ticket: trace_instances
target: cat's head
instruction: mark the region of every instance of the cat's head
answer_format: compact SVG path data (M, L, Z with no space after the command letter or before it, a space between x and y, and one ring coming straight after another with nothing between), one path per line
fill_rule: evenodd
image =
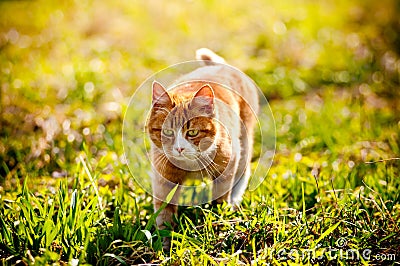
M175 165L183 162L182 167L187 166L194 167L199 163L198 160L205 157L215 155L215 140L217 136L217 126L215 120L215 102L213 90L209 84L202 85L193 93L184 94L167 91L161 84L154 82L152 88L152 110L147 125L147 130L152 141ZM189 170L197 170L195 169L186 169Z

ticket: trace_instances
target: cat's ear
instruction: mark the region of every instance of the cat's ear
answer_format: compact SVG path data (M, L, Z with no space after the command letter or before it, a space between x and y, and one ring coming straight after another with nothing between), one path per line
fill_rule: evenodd
M209 84L205 84L207 85L202 86L195 94L193 98L192 105L193 105L197 108L199 108L201 112L208 115L212 115L214 112L214 92L212 88Z
M156 81L154 81L152 85L152 102L153 106L172 106L172 102L170 97L168 93L164 87L161 84Z

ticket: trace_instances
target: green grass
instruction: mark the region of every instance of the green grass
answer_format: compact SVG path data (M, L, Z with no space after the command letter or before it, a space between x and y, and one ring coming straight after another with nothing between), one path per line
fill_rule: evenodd
M52 2L48 1L0 1L0 259L3 264L83 264L102 265L151 263L173 265L231 265L366 264L396 264L400 257L400 97L399 4L395 0L373 1L289 1L186 1L155 2L151 1ZM191 59L198 47L208 47L216 51L255 80L269 100L276 121L277 135L276 156L265 181L255 191L247 192L241 208L233 213L227 206L208 206L180 207L176 231L155 229L152 197L134 182L124 160L121 135L123 118L130 96L147 77L169 65ZM135 177L146 177L149 171L139 163L147 158L143 156L134 170ZM165 235L173 238L171 252L163 252L161 240Z

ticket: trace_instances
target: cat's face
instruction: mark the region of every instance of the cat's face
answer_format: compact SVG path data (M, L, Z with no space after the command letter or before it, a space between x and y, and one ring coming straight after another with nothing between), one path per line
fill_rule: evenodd
M217 132L216 123L214 117L214 95L211 87L208 85L203 86L195 93L186 98L181 95L178 96L166 91L161 84L155 82L153 85L153 107L148 121L147 128L152 141L167 157L172 163L181 168L194 171L201 169L207 165L207 161L215 156L216 147L215 142Z

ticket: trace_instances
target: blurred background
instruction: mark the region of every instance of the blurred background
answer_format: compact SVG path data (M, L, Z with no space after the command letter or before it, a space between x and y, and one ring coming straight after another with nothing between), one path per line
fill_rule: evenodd
M400 2L395 0L316 1L312 0L226 1L44 1L0 1L0 186L3 191L11 190L18 177L28 176L56 178L66 176L77 160L79 153L90 154L91 165L98 165L104 175L112 175L115 167L123 163L121 133L123 116L130 97L144 80L152 74L172 64L194 59L194 50L207 46L253 78L262 89L270 102L277 123L278 153L291 154L290 146L297 147L303 157L308 149L323 148L335 152L332 146L341 145L341 153L353 148L353 144L363 140L374 140L378 135L383 141L373 149L374 142L357 144L366 152L357 154L353 160L378 159L398 154L400 118L399 89L400 63ZM388 127L394 131L385 132Z

